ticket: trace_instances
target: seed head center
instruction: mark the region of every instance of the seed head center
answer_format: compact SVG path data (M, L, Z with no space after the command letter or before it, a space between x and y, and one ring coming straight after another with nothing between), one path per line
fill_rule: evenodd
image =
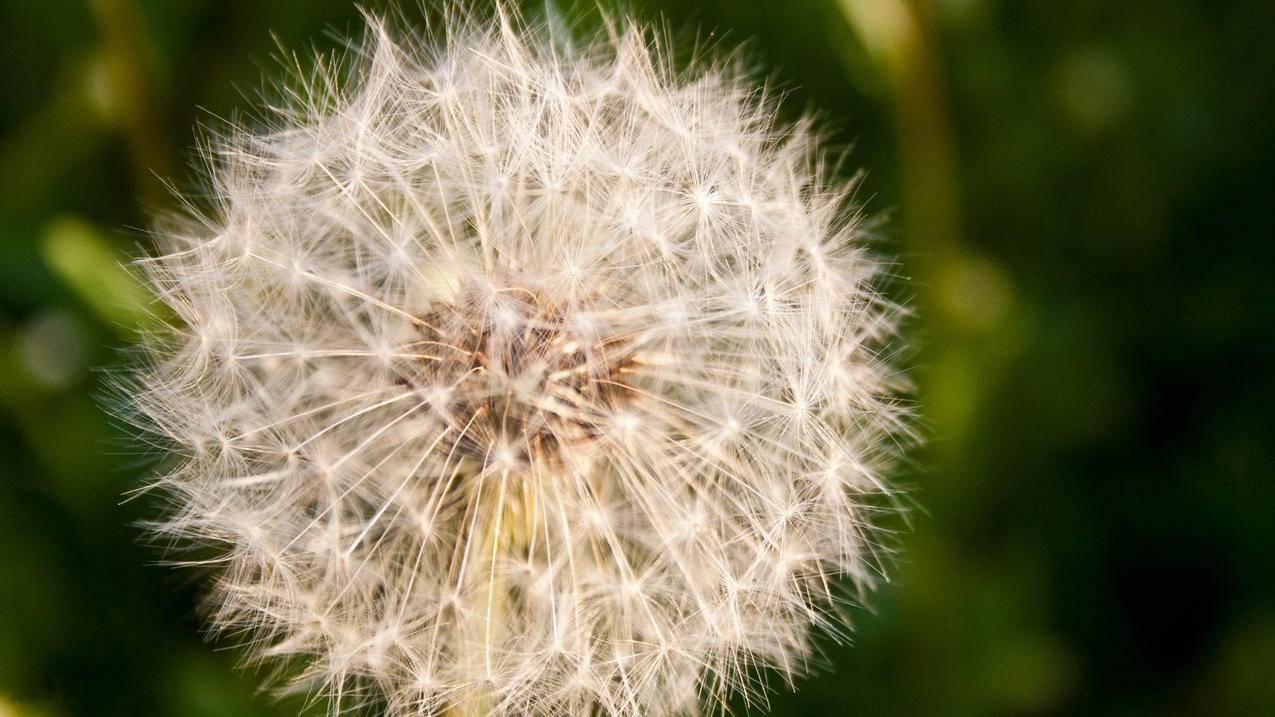
M543 294L520 288L481 292L467 286L452 300L436 303L421 319L423 345L432 345L431 359L418 361L408 382L420 391L434 414L447 424L456 453L500 470L517 470L533 465L554 465L569 462L565 451L584 451L633 394L625 379L625 369L634 362L635 347L632 339L609 332L605 323L584 309L545 298Z

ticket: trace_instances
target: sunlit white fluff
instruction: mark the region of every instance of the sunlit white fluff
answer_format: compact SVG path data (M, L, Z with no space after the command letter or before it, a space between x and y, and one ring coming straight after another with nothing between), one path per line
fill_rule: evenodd
M137 414L174 455L170 468L152 484L172 505L156 529L195 562L216 566L210 621L297 688L329 695L335 712L362 704L395 715L659 715L692 713L742 690L756 699L762 667L790 678L809 666L811 630L838 633L842 598L871 585L880 557L872 523L888 490L880 476L908 432L899 375L887 362L899 311L878 293L882 266L866 252L848 182L830 178L808 124L779 125L771 98L729 59L676 71L649 30L623 21L586 43L502 15L482 19L453 14L427 37L391 31L374 19L354 59L297 75L263 130L231 129L208 149L211 206L158 230L164 254L144 263L175 327L150 342L130 390Z

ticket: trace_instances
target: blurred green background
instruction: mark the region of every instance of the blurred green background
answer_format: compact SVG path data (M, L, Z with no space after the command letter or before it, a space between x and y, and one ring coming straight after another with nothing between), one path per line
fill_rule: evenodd
M930 440L908 477L920 506L894 578L858 616L854 646L827 646L830 667L772 699L779 715L1275 714L1275 509L1273 217L1275 206L1275 2L1259 1L774 0L763 2L644 0L630 4L640 15L663 11L673 32L713 34L728 45L749 39L757 67L791 89L787 113L818 110L831 122L834 141L854 147L851 164L871 168L861 195L890 218L887 250L902 255L921 348L913 358ZM142 246L149 213L172 205L161 178L186 184L194 124L232 114L274 69L272 31L291 49L331 48L357 27L355 8L344 0L0 0L0 715L240 716L296 714L302 704L255 695L256 676L235 671L233 650L201 642L193 580L162 567L131 524L155 509L144 501L120 503L146 465L97 405L102 367L117 365L144 295L115 266Z

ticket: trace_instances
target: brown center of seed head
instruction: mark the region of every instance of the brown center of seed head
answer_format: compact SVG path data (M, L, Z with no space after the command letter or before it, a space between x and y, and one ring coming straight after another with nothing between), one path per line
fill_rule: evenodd
M438 358L421 361L406 381L423 394L434 414L446 424L454 452L490 468L518 472L532 466L559 466L569 462L566 451L584 451L600 434L618 407L633 398L624 375L634 361L635 350L630 337L609 335L583 313L547 300L524 288L485 293L464 287L451 302L438 302L420 319L421 342Z

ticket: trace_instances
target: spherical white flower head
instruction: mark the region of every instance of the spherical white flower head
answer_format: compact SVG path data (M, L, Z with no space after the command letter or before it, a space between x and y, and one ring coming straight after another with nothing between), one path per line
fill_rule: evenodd
M157 530L217 569L211 623L248 638L250 651L297 688L330 692L334 711L368 705L389 714L668 715L714 707L772 667L788 679L809 665L811 630L837 632L846 589L869 587L879 558L872 524L886 490L880 476L908 429L898 374L884 361L899 311L877 292L882 266L866 253L848 183L829 179L807 123L780 127L764 92L730 62L673 70L649 31L617 22L597 40L578 43L499 14L488 21L451 17L437 39L395 38L377 21L345 70L320 68L294 84L266 130L232 129L209 149L212 208L159 230L167 254L146 261L156 290L180 321L150 345L131 392L140 415L173 448L174 464L155 484L173 506Z

